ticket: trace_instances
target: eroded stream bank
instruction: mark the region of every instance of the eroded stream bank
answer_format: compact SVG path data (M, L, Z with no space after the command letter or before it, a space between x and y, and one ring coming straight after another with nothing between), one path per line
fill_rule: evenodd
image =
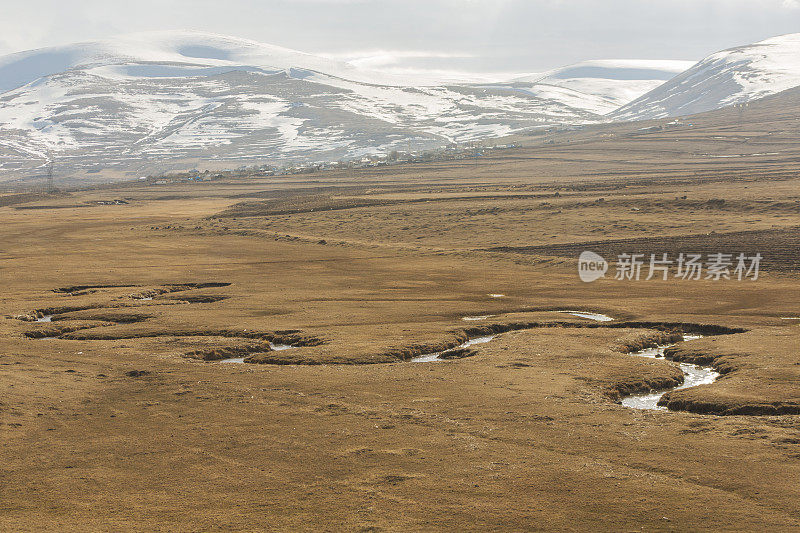
M261 332L218 330L177 331L157 330L137 333L104 331L108 327L121 324L148 321L150 314L122 312L114 307L105 312L79 316L81 323L73 323L66 313L73 311L85 311L103 307L96 305L86 306L38 309L28 314L12 317L29 322L59 322L57 327L27 331L22 334L28 338L75 340L103 340L121 338L175 336L216 336L251 339L258 342L246 345L214 347L187 352L184 357L226 363L283 364L325 364L304 354L294 357L269 353L322 344L325 340L301 335L299 331ZM661 337L660 342L671 340L691 341L705 335L720 335L745 332L743 328L730 328L718 325L639 321L618 321L614 317L591 310L572 308L551 311L583 318L581 322L552 320L542 321L494 323L474 326L452 331L450 338L391 349L364 363L400 361L426 363L467 358L478 354L474 346L490 342L505 332L543 328L599 328L656 330L672 333ZM687 363L678 363L683 375L678 374L670 380L649 385L660 389L644 392L641 385L629 389L621 402L624 406L637 409L666 410L666 406L658 404L667 392L712 383L719 377L719 373L710 367ZM665 351L675 344L664 344L659 346L632 352L634 356L654 358L664 357ZM483 321L499 315L486 314L460 317L466 322ZM151 297L150 292L135 295L143 299Z
M713 383L721 375L711 367L681 362L679 366L684 375L683 382L674 387L650 392L634 394L623 398L621 403L626 407L645 410L667 410L666 406L659 405L660 400L667 392L684 389L700 385ZM665 350L677 344L671 343L630 353L629 355L656 359L665 357ZM684 334L682 342L700 339L703 335L690 335Z
M291 345L285 344L276 344L269 341L269 345L272 351L278 351L291 349L296 347ZM243 356L241 357L235 357L222 359L217 362L224 363L245 363L244 359L248 356Z
M674 386L626 396L621 401L622 405L633 409L667 411L667 407L658 404L667 392L713 383L721 375L713 367L681 362L677 364L683 373L683 380ZM509 326L490 333L478 328L471 328L472 335L464 342L452 348L424 354L413 357L409 361L421 363L443 361L468 357L477 353L469 348L473 345L487 343L496 338L499 333L516 329L529 329L521 327ZM608 324L615 319L607 315L586 311L564 310L559 312L595 321L597 326L646 328L655 326L649 323L620 323ZM703 331L704 335L696 333L682 333L679 343L700 339L705 335L727 334L740 332L744 330L723 328L719 326L685 325L690 328L675 328L679 331L694 330ZM678 343L669 343L632 352L628 355L657 359L666 357L664 351ZM467 320L482 319L487 317L463 317Z

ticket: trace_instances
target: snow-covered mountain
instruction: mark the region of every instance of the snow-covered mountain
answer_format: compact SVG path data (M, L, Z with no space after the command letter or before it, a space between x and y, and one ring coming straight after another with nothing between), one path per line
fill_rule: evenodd
M694 65L694 61L660 60L595 60L578 63L539 74L530 74L516 78L514 81L539 85L552 85L570 89L583 93L599 96L604 102L604 114L611 112L641 96Z
M638 120L686 115L708 111L761 98L800 85L800 34L791 34L765 40L757 43L725 50L709 56L684 72L609 115L614 120Z
M646 70L647 66L588 64L543 74L536 80L520 79L498 84L441 83L431 79L413 79L357 68L351 64L266 44L218 35L190 32L157 32L20 53L0 58L0 179L38 172L48 159L55 158L59 173L80 174L102 170L143 173L214 163L229 167L243 164L330 160L409 147L416 149L503 135L545 125L600 121L604 115L640 94L678 69L654 68L655 77L642 80L641 72L626 76L625 71ZM597 76L603 68L617 74Z
M410 147L414 150L501 136L544 126L647 118L703 111L777 92L800 83L800 35L790 35L716 54L695 65L680 61L616 60L590 61L542 73L515 77L503 83L466 83L397 75L365 69L345 62L247 40L197 32L155 32L0 56L0 181L41 175L48 160L55 160L58 176L115 178L180 169L337 160Z

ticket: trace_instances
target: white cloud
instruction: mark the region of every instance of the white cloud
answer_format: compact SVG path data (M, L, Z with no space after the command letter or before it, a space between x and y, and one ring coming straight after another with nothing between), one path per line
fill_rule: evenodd
M800 0L359 0L226 0L223 10L218 0L139 0L132 2L41 0L0 0L3 4L0 20L0 53L85 40L107 38L115 34L153 30L190 29L237 36L320 54L346 56L362 65L377 68L471 71L539 71L586 59L611 58L698 59L714 51L800 30Z
M364 68L378 68L394 66L409 60L444 59L459 59L472 58L477 57L473 54L465 53L455 53L428 51L406 50L367 50L363 51L344 52L332 54L320 54L324 56L347 61L357 66Z

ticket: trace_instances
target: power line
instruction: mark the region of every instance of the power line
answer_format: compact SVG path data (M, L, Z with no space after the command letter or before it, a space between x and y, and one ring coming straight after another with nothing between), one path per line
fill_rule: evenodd
M55 192L54 181L54 163L51 157L47 165L47 191L50 195Z

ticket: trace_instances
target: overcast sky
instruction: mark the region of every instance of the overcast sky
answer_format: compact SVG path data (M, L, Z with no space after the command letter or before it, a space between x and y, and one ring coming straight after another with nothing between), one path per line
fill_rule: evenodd
M358 59L362 64L379 68L411 68L490 72L535 72L588 59L618 58L679 59L697 60L714 51L787 33L800 32L800 0L166 0L0 0L0 54L47 46L110 37L116 34L153 30L188 29L232 35L305 51Z

